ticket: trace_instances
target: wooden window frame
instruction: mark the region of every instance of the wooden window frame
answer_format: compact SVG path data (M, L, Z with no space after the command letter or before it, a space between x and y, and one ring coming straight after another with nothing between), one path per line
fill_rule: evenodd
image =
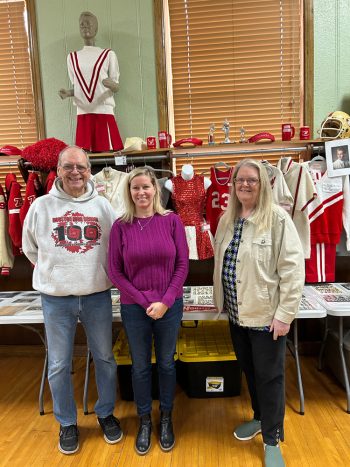
M35 0L24 0L26 10L27 40L28 44L29 58L31 73L30 81L33 94L33 103L34 107L33 112L35 116L35 127L37 140L45 138L45 130L44 111L41 84L39 57L36 21ZM15 146L22 147L19 143ZM3 144L9 144L5 140ZM20 141L20 136L17 140Z
M155 32L155 41L157 74L158 118L160 128L169 131L169 114L167 96L166 61L165 48L165 42L164 13L163 0L154 0ZM304 0L304 94L304 121L309 123L311 134L313 134L314 104L314 46L314 29L313 0Z
M29 48L31 65L34 100L36 111L36 121L38 136L38 140L44 139L46 137L46 133L44 115L44 109L42 93L39 59L39 52L37 36L35 0L26 0L27 9L28 31Z

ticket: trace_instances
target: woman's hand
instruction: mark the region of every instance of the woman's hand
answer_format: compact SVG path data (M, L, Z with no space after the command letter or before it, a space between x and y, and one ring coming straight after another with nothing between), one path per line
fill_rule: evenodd
M273 332L273 339L276 340L279 336L283 336L287 335L290 329L290 324L283 323L283 322L275 318L274 318L270 327L270 332Z
M168 308L166 305L161 302L153 302L146 310L146 314L150 317L155 320L162 318L166 312Z

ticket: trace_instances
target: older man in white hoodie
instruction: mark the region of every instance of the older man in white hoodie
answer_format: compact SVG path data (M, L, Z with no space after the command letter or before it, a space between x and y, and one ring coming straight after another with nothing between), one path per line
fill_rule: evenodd
M52 395L54 415L60 424L59 449L63 454L72 454L79 449L77 422L77 413L71 376L71 366L75 332L78 319L83 323L87 337L88 345L93 355L98 395L95 410L106 441L112 444L121 440L123 435L118 419L113 416L116 394L116 365L112 351L112 307L110 290L111 284L106 273L107 249L110 230L115 219L114 211L106 199L99 196L90 179L91 171L88 156L82 149L72 146L64 149L58 157L58 177L49 193L35 200L28 211L23 228L23 252L34 265L33 280L33 287L41 293L48 349L48 378Z

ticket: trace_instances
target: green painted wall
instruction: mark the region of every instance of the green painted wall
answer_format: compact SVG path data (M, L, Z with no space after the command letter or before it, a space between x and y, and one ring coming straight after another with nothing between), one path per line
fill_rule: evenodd
M155 58L154 42L153 7L153 0L36 0L36 12L43 95L47 137L56 137L68 143L75 143L76 110L71 99L61 100L57 93L60 88L71 88L66 67L66 57L69 52L81 49L83 45L79 32L78 18L82 11L90 11L97 16L99 23L96 46L110 48L116 52L120 69L120 89L115 96L117 121L123 142L127 136L139 136L143 138L150 135L155 135L158 129Z
M349 49L350 37L350 0L314 0L314 50L315 54L314 63L315 70L314 77L314 129L320 128L321 121L331 112L337 110L342 110L350 114L350 53Z
M99 19L99 29L96 44L102 47L111 47L117 54L121 72L120 89L116 97L116 116L123 141L128 136L141 136L156 135L158 128L156 76L154 38L153 0L36 0L37 22L47 137L54 136L69 143L74 142L76 115L71 100L61 101L57 93L60 88L70 86L66 69L66 57L69 52L82 47L82 41L79 34L78 21L79 14L85 10L92 11ZM315 134L325 116L333 110L343 110L350 114L350 53L348 47L350 40L350 0L314 0L314 53L315 58L314 89L314 122Z

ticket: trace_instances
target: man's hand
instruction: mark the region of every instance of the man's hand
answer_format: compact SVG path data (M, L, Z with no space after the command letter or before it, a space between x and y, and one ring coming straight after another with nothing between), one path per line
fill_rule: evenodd
M166 305L160 302L153 302L146 310L146 314L155 320L162 318L166 312L168 308Z
M290 325L283 322L275 318L274 318L270 327L270 332L273 332L273 339L276 341L279 336L283 336L287 335L290 329Z

